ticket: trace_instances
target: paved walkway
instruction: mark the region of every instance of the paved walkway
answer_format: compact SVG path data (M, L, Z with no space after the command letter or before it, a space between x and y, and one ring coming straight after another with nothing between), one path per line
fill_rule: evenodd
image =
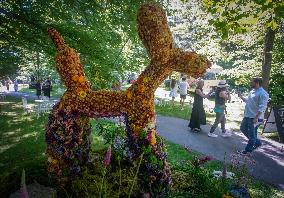
M217 138L210 138L206 135L210 128L210 125L202 126L202 133L194 133L190 132L187 126L189 121L187 120L172 117L158 116L157 117L157 129L161 136L174 143L187 146L194 150L206 155L210 155L217 160L223 161L225 152L227 153L227 162L230 162L231 158L230 159L231 154L235 154L237 150L243 150L248 140L240 133L236 132L230 137L224 138L220 136ZM249 167L249 173L257 178L273 185L284 191L284 145L265 138L266 139L262 139L263 146L252 153L251 159L255 160L256 164ZM37 99L37 96L29 93L11 92L6 94L12 96L19 98L26 96L28 100L32 100ZM220 134L220 130L216 129L217 134ZM56 97L51 99L57 99Z
M12 91L4 93L7 95L5 96L12 96L16 98L20 98L25 97L28 99L26 100L37 100L38 98L35 94L22 92L17 92ZM52 97L49 99L54 100L58 100L58 98Z
M236 154L236 151L244 149L247 142L247 139L240 133L235 132L231 137L225 137L218 136L218 138L213 138L206 136L210 128L210 125L202 126L202 132L198 133L194 133L190 132L187 126L189 121L177 118L161 116L157 116L157 129L161 136L168 140L169 140L176 144L185 145L194 150L200 152L205 155L209 155L218 160L223 161L225 152L229 163L231 160L231 154ZM256 178L264 181L284 190L284 145L268 139L262 139L263 146L252 153L251 158L257 162L249 167L249 173ZM221 130L217 129L215 133L220 134Z

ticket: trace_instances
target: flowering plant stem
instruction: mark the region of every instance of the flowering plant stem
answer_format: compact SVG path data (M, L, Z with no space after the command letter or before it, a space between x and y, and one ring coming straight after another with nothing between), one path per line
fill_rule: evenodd
M121 185L122 180L121 175L121 170L120 159L119 162L119 184L118 197L119 198Z
M143 157L144 153L142 153L140 157L140 160L136 171L135 176L133 180L133 182L131 186L130 192L129 193L128 198L130 198L134 185L134 184L136 181L139 170Z
M103 173L103 176L100 189L99 197L101 198L101 196L104 184L104 180L106 173L106 168Z

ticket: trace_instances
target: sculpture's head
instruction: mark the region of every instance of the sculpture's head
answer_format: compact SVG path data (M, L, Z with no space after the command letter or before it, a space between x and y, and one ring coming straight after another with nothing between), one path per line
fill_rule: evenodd
M174 62L174 70L178 72L183 73L189 76L191 76L195 78L197 78L201 76L205 73L207 68L211 67L211 63L210 62L205 56L197 54L198 53L192 52L185 52L179 49L177 49L175 53L176 55L176 59Z
M205 73L206 69L212 65L210 63L205 57L194 52L185 52L180 49L175 47L172 34L170 31L167 21L166 15L162 8L154 4L145 4L139 9L138 14L138 29L140 38L148 52L152 62L159 63L163 63L168 62L167 66L172 68L171 70L177 71L188 75L194 77L198 77Z

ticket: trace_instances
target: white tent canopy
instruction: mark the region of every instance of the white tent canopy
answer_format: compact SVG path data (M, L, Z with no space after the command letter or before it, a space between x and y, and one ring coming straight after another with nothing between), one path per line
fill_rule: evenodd
M222 67L214 63L210 68L206 70L206 72L215 73L215 74L219 73L224 69Z

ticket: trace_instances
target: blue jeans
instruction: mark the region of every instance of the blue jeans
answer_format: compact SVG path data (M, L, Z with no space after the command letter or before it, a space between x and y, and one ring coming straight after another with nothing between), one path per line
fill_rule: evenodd
M244 118L241 123L240 129L243 133L248 139L249 140L247 145L244 151L251 152L257 147L261 146L261 143L259 139L257 139L257 132L258 126L254 127L253 118L244 117Z

